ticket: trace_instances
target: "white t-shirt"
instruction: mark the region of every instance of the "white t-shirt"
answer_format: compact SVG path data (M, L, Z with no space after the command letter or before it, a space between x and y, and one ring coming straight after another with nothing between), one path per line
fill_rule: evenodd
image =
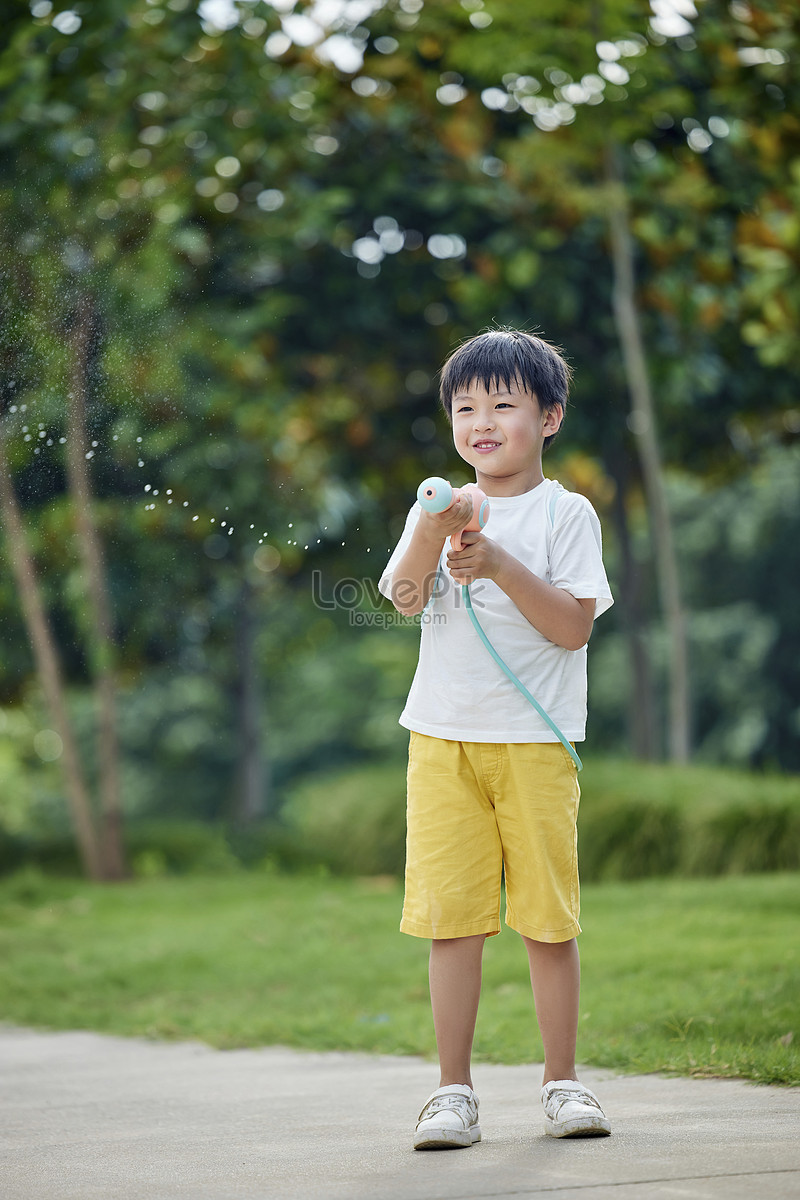
M459 586L446 568L447 543L442 554L436 587L422 618L419 662L400 721L405 728L442 739L507 743L557 741L556 736L492 658L472 624ZM565 491L555 480L546 479L530 492L510 497L490 497L490 518L483 532L524 564L533 574L580 599L596 599L595 618L614 603L602 561L600 522L590 502L583 496ZM586 648L569 652L540 634L493 580L479 579L469 586L473 609L492 646L571 742L584 740L586 719ZM395 568L408 546L422 509L417 502L408 514L404 530L380 580L379 590L389 598ZM554 489L558 494L554 509L550 509Z

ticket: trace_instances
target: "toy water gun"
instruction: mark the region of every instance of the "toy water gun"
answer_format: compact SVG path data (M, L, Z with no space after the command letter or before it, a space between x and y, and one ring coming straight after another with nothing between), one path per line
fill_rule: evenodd
M462 548L461 535L465 530L480 531L484 528L489 518L489 502L485 494L477 485L469 483L460 489L453 488L448 481L440 477L429 477L418 487L417 498L423 510L432 513L446 512L462 495L468 495L472 501L472 518L462 529L451 536L451 543L454 550L459 552Z
M472 516L463 529L450 536L454 551L462 550L461 534L466 530L481 531L489 520L489 501L481 489L474 484L468 484L460 489L454 489L448 481L440 477L429 477L420 484L417 493L417 498L423 510L433 513L444 512L453 505L463 493L472 498ZM547 713L503 660L489 640L474 611L468 585L463 584L462 595L472 623L480 639L493 659L517 689L533 707L564 746L575 763L578 771L582 770L582 762L574 748Z

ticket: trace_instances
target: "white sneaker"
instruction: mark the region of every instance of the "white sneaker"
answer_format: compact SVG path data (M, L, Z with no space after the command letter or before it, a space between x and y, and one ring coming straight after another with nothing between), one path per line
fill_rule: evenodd
M542 1098L545 1114L545 1133L554 1137L605 1136L611 1133L610 1123L604 1114L597 1098L591 1090L575 1080L550 1081L542 1088Z
M467 1085L456 1084L443 1086L433 1093L422 1109L416 1127L413 1147L418 1150L429 1149L444 1149L468 1147L482 1138L478 1119L478 1099L473 1090Z

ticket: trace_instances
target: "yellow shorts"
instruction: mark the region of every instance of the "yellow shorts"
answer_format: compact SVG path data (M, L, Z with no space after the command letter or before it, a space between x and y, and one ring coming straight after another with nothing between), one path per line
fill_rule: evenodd
M440 939L500 933L501 877L506 874L506 925L532 939L545 942L565 942L580 933L576 822L580 795L575 765L561 743L483 743L443 740L411 731L409 748L406 886L401 931L415 936Z

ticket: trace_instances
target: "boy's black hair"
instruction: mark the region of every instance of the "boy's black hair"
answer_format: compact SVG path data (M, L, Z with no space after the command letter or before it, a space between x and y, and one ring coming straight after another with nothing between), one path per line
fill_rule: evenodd
M557 407L566 412L571 371L559 348L528 332L509 329L492 329L472 337L456 349L445 362L440 373L440 400L448 418L452 424L452 403L455 393L473 383L482 384L489 391L501 384L507 388L513 383L536 398L543 412ZM544 439L544 450L553 441L554 434Z

